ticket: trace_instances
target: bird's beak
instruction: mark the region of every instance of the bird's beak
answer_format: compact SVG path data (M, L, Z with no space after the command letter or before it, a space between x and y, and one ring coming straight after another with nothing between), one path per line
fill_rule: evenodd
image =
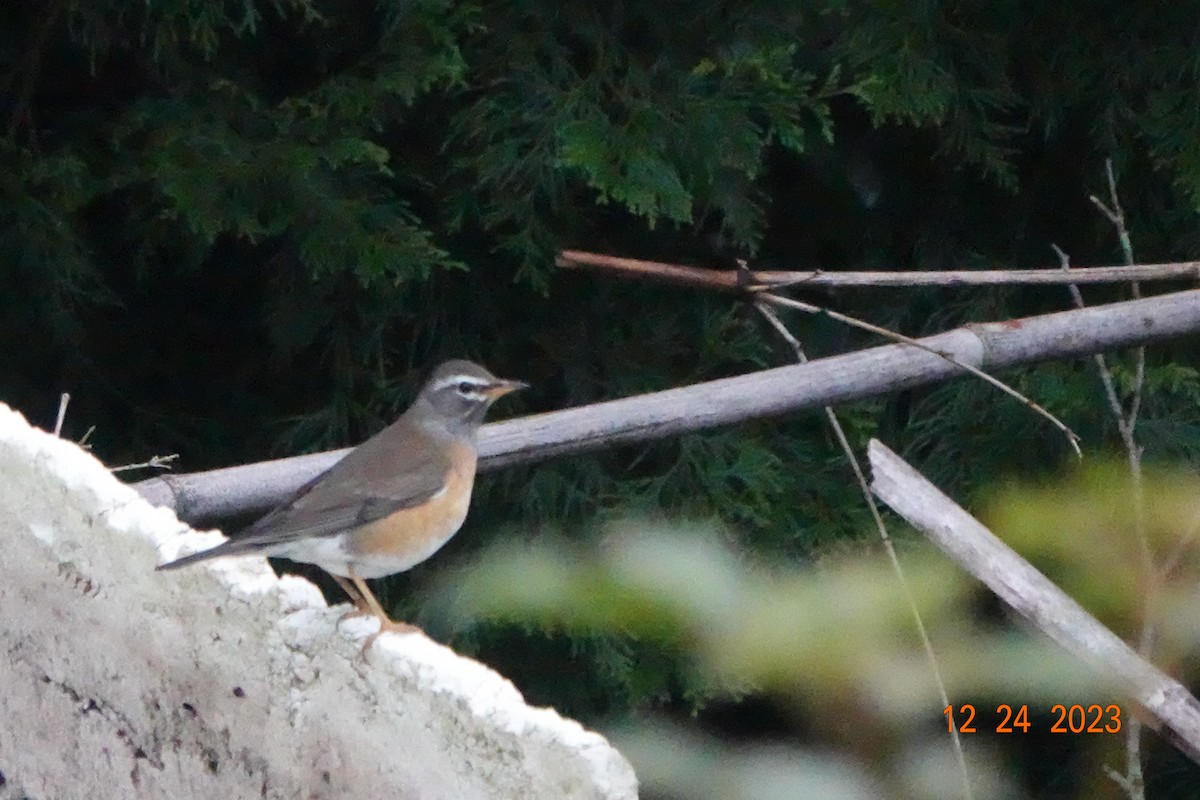
M525 382L516 380L498 380L487 387L482 393L493 400L497 399L505 395L518 390L528 388L529 384Z

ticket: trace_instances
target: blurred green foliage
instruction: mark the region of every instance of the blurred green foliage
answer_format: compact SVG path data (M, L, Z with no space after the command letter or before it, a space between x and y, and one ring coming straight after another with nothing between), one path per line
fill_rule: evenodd
M1127 640L1137 642L1145 619L1153 622L1155 655L1161 663L1177 665L1195 654L1198 643L1194 592L1200 568L1200 483L1194 473L1151 467L1138 484L1131 479L1128 465L1115 461L1088 465L1067 478L1035 487L1012 485L996 489L985 518L992 528L1103 622Z
M614 740L626 747L650 796L701 798L764 798L814 795L829 798L887 796L892 798L961 796L961 774L954 762L937 687L912 621L914 606L928 628L952 705L975 707L974 732L962 734L976 797L1053 796L1058 798L1116 796L1099 768L1118 754L1134 709L1117 678L1082 662L1028 624L1001 623L980 612L984 591L961 567L930 548L908 544L901 555L912 606L890 564L878 549L828 556L804 568L782 568L733 549L718 531L634 521L612 522L598 547L544 535L535 544L498 544L444 578L433 602L463 627L492 622L593 635L604 633L673 654L685 667L700 705L752 693L770 696L791 714L807 721L803 748L721 743L649 711L613 727ZM1127 472L1111 465L1037 489L1014 487L991 504L997 531L1101 619L1128 633L1131 621L1142 621L1148 595L1157 598L1150 619L1158 634L1155 654L1178 668L1182 656L1200 647L1194 586L1200 576L1196 533L1200 526L1200 480L1179 474L1150 476L1145 482L1146 528L1158 566L1169 553L1171 580L1157 582L1153 592L1138 584L1137 531ZM1111 734L1074 737L1082 768L1074 789L1021 794L1018 770L1004 764L1003 751L1052 741L1056 704L1102 705ZM1000 704L1027 709L1027 731L1014 724L1008 743L997 730L1004 722Z
M719 267L745 256L763 268L877 269L1056 265L1048 244L1060 243L1079 265L1120 259L1112 229L1085 198L1104 191L1102 161L1113 157L1137 255L1144 261L1196 258L1200 172L1193 6L1116 3L980 4L843 0L615 4L428 0L165 0L149 3L12 0L0 7L0 398L50 427L61 390L73 393L65 434L76 437L93 424L95 453L113 465L177 451L186 471L359 442L399 412L437 359L464 355L534 384L506 413L561 408L770 366L791 358L753 313L728 298L554 270L553 254L564 246ZM749 554L783 566L861 541L871 528L840 451L817 414L745 425L486 475L466 529L437 560L382 587L391 607L501 668L529 693L592 720L658 704L703 705L713 677L685 666L679 649L616 632L463 625L436 603L438 575L491 539L529 540L550 529L585 547L607 521L638 513L658 521L709 519ZM855 441L881 435L955 496L974 501L1007 475L1052 475L1069 455L1060 436L1020 406L978 383L957 380L841 410ZM1062 289L932 289L827 292L813 299L913 335L1068 306ZM1140 430L1148 461L1195 463L1200 452L1200 371L1193 341L1153 349ZM1115 443L1115 429L1088 362L1014 370L1003 376L1081 432L1089 453ZM871 342L822 318L788 318L814 358ZM1088 289L1092 303L1124 297L1124 287ZM1121 390L1129 391L1130 361L1113 356Z

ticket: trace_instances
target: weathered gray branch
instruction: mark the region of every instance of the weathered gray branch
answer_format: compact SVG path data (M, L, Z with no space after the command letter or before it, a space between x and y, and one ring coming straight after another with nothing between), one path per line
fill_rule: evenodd
M1143 709L1145 721L1196 763L1200 763L1200 704L1183 685L1157 669L997 537L882 443L873 439L869 445L874 493L972 575L982 581L1002 599L1058 643L1082 659L1106 678L1115 677Z
M1082 268L1072 268L1067 274L1053 268L1037 269L921 271L747 271L711 269L576 251L562 251L555 262L561 268L587 268L600 270L624 277L691 286L721 291L739 291L749 289L767 289L786 286L831 287L889 287L999 285L1048 285L1118 283L1158 280L1195 280L1200 278L1200 262L1182 262Z
M481 429L482 470L592 450L615 444L656 439L745 420L862 399L962 375L962 370L936 355L908 345L894 344L694 385L490 424ZM972 325L919 340L922 344L987 371L1054 358L1067 358L1200 332L1200 289L1017 320ZM151 502L172 507L184 519L195 523L266 510L348 452L342 450L185 475L163 475L134 485Z

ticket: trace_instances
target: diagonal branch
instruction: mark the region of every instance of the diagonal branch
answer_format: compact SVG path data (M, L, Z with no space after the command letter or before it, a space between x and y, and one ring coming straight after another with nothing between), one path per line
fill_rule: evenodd
M1156 668L1001 540L882 443L872 439L869 448L875 494L971 574L981 580L1006 603L1057 642L1089 665L1102 679L1115 679L1140 707L1141 717L1191 760L1200 764L1200 704L1183 685Z
M727 424L863 399L964 375L961 368L930 352L903 344L894 344L729 378L487 425L480 433L481 469L524 463L636 441L645 441ZM1049 359L1063 359L1200 332L1200 289L1016 320L975 324L919 340L919 344L977 368L993 370ZM182 518L196 523L266 510L348 452L344 450L186 475L159 476L134 485L151 502L172 507Z

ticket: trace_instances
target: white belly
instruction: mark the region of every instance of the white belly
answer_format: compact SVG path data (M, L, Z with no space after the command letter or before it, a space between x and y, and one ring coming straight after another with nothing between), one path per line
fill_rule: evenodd
M469 508L470 490L461 495L436 527L419 537L413 536L396 539L396 547L363 549L362 545L364 532L367 526L331 536L307 539L289 543L272 548L268 554L318 566L330 574L349 578L352 570L358 578L373 579L406 571L428 559L450 540L464 522ZM413 523L423 528L428 528L427 520L413 519Z

